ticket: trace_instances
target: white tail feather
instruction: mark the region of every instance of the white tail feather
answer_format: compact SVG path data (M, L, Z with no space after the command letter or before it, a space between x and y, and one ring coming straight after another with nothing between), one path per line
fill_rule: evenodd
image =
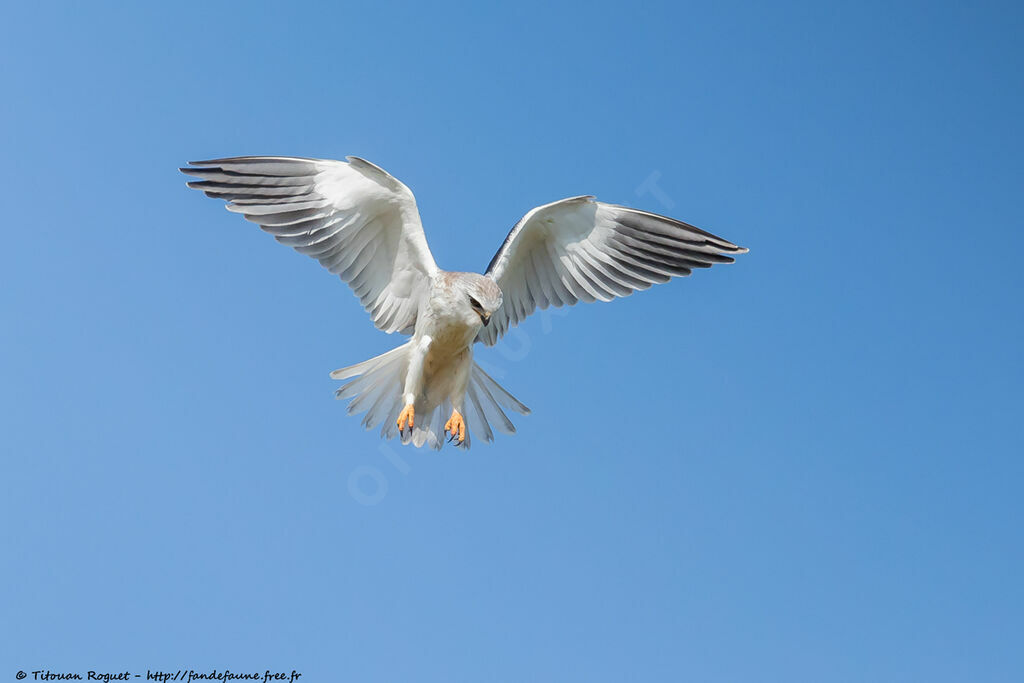
M362 421L364 428L371 429L381 425L381 437L389 440L399 435L396 420L403 407L402 393L413 342L409 342L390 351L360 363L333 371L330 377L340 380L350 380L335 392L336 399L351 399L348 409L349 414L366 413ZM516 432L504 409L527 415L530 410L474 363L471 372L463 409L467 430L466 440L457 447L470 448L470 433L476 433L489 442L495 440L492 425L499 431L509 434ZM415 428L400 435L403 445L426 446L439 450L445 442L444 425L453 410L451 400L446 398L439 403L427 404L425 398L419 398L415 404Z

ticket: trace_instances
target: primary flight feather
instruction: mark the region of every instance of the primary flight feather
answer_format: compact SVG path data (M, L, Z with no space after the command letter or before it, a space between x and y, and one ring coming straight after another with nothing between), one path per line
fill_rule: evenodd
M334 379L350 380L336 391L336 397L350 399L349 414L364 412L365 428L380 426L383 438L400 437L403 444L441 448L445 435L460 447L469 448L471 432L493 441L493 428L508 434L516 431L506 411L528 414L529 410L473 361L473 343L492 345L537 308L615 299L717 263L729 263L746 249L683 222L642 211L599 202L589 195L565 199L530 210L511 230L483 275L439 270L428 247L413 194L403 183L369 161L349 156L347 162L290 157L242 157L193 162L181 171L198 179L187 184L227 203L227 208L256 223L282 243L312 257L349 284L380 330L412 335L407 343L372 359L330 373Z

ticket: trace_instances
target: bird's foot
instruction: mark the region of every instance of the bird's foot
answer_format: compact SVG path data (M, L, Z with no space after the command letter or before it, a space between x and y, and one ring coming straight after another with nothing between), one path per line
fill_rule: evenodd
M397 419L397 424L400 434L404 433L406 422L411 433L414 427L414 408L413 404L407 404L403 409Z
M465 440L466 428L465 422L462 416L457 410L453 410L452 415L445 425L445 432L452 434L448 440L449 443L457 439L457 443L461 443Z

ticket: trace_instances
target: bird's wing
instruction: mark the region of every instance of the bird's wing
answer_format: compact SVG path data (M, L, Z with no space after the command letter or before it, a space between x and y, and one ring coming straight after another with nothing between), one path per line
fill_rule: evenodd
M573 305L578 302L609 301L669 280L674 276L688 276L694 268L705 268L717 263L731 263L734 259L727 255L745 253L747 249L680 221L646 212L599 202L589 195L562 200L533 209L514 226L489 265L486 274L495 280L503 292L503 305L493 316L491 325L481 329L476 340L490 346L539 307Z
M430 279L438 270L425 239L414 195L405 185L379 167L357 157L347 157L348 162L288 157L240 157L193 162L181 171L200 180L189 182L187 186L204 191L208 196L227 200L227 209L240 214L274 236L276 240L318 260L326 268L351 286L379 329L388 332L412 333L421 299L429 290Z

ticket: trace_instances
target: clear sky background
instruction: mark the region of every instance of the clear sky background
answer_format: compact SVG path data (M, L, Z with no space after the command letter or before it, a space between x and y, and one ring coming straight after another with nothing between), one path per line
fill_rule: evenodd
M0 22L3 234L0 256L0 482L0 681L18 670L300 670L304 681L1020 681L1024 665L1022 366L1022 12L1018 3L714 3L487 6L263 3L7 4ZM532 206L583 193L684 219L752 249L737 262L624 299L531 318L507 345L479 353L534 413L517 421L519 433L463 454L384 447L333 399L329 372L400 344L378 331L338 279L186 186L177 168L190 159L249 154L370 158L414 190L440 267L482 271L510 226Z

